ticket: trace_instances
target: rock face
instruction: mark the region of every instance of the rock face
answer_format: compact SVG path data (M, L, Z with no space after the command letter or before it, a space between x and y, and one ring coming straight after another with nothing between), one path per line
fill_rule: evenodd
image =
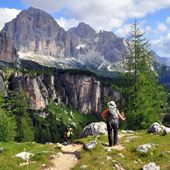
M65 32L56 22L52 17L45 12L41 10L32 7L27 10L22 11L17 17L17 18L6 24L2 32L6 32L9 36L11 36L14 42L15 48L19 51L27 52L31 52L31 51L39 54L43 54L57 57L59 55L64 56L64 53L62 53L64 45L63 38L64 32Z
M6 63L13 63L15 62L17 57L17 53L13 46L13 44L12 40L9 36L8 37L6 33L0 33L0 61L2 61Z
M31 78L30 76L20 74L16 73L10 78L10 85L13 90L20 88L24 89L26 92L28 96L30 107L30 109L37 110L42 110L46 108L46 105L45 100L42 95L42 93L40 89L40 85L38 83L38 79L37 79L34 77Z
M161 134L166 133L170 133L170 128L164 126L156 122L154 123L149 127L148 132L149 133L157 133Z
M160 166L155 164L156 163L150 163L148 164L143 166L142 170L160 170Z
M82 137L86 137L90 135L94 135L105 134L107 133L107 130L106 123L102 122L94 122L96 123L92 123L86 126L83 130L83 133L79 136Z
M47 106L49 104L49 100L52 99L57 102L61 101L66 104L73 107L77 108L80 112L85 113L96 113L101 111L102 104L105 100L107 96L111 96L115 101L120 101L121 97L120 94L115 91L110 87L107 87L102 84L102 82L93 77L91 77L84 75L72 75L68 73L57 73L54 75L46 75L36 76L38 75L33 76L26 74L22 74L14 73L10 78L10 83L9 85L12 91L19 87L23 88L26 92L29 98L30 108L34 110L44 110ZM97 126L94 127L97 128Z
M32 7L28 9L23 11L14 19L10 22L6 24L2 31L12 38L15 47L19 52L19 57L25 60L30 60L42 64L41 59L46 63L47 59L52 62L47 64L54 67L54 63L56 62L56 66L60 67L73 68L79 68L86 67L100 70L105 66L104 68L107 68L109 63L113 67L117 66L113 64L122 60L126 53L126 46L123 39L118 37L112 32L102 31L98 33L88 25L84 23L80 23L77 27L69 29L70 30L66 31L58 25L56 21L48 14L41 10Z

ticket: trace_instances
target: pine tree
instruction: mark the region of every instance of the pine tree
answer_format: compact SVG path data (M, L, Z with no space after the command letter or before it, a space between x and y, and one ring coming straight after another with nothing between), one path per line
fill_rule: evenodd
M14 140L15 134L16 123L14 117L11 115L10 114L7 110L7 106L6 101L3 96L1 90L0 93L0 140L3 141L10 141Z
M152 54L150 49L150 45L148 40L144 38L144 33L141 32L136 21L136 19L132 25L132 27L128 39L129 45L130 43L129 53L126 58L125 62L126 64L126 68L128 72L125 76L129 77L128 78L127 86L125 91L126 95L126 103L127 123L129 128L137 129L138 128L145 128L149 125L155 121L161 121L161 114L164 110L166 106L166 94L162 86L160 86L158 82L154 71L152 67Z
M27 95L25 94L24 90L18 89L19 90L12 91L9 96L9 103L11 112L15 115L16 119L17 128L16 129L16 139L18 142L25 141L32 141L34 138L34 132L32 122L29 116L28 108L29 108Z

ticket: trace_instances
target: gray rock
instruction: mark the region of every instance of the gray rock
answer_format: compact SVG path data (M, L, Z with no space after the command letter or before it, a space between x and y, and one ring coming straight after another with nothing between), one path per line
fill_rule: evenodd
M123 133L132 134L135 132L131 130L122 130L121 132Z
M150 163L148 164L143 166L142 170L160 170L160 166L155 164L156 163Z
M23 151L25 152L21 152L17 154L16 153L16 157L18 157L24 160L29 160L31 156L35 155L29 152L27 152Z
M86 144L84 144L83 148L87 150L90 150L95 148L97 144L97 142L96 141L92 141Z
M167 134L165 133L170 133L170 128L166 127L165 126L160 124L156 122L155 122L149 127L148 132L149 133L158 133L161 134L159 133L165 134L163 133Z
M14 63L17 59L17 55L18 55L16 50L13 45L13 41L12 41L11 37L10 37L6 35L10 35L5 33L0 33L0 61L7 63Z
M0 153L3 153L5 149L2 147L0 147Z
M106 160L112 160L112 157L110 156L108 156L107 155Z
M80 170L84 170L88 168L88 166L86 165L81 165L80 168Z
M154 144L143 144L145 145L141 145L136 148L136 151L142 153L146 153L156 145Z
M92 123L87 126L83 129L83 133L79 136L82 137L86 137L92 135L107 134L107 128L106 123L102 122L95 122L93 123Z

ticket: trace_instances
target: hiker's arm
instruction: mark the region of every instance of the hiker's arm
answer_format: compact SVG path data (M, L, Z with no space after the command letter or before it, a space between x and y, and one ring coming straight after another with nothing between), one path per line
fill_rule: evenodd
M123 115L122 116L118 110L118 115L121 120L126 120L126 119Z

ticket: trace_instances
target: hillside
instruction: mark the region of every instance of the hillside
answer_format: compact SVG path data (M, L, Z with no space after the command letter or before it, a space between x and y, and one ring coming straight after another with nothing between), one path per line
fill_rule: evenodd
M74 170L84 169L92 169L96 170L103 169L112 170L110 169L119 170L139 170L145 165L153 161L157 165L159 165L161 170L169 170L170 166L169 158L170 154L169 146L170 134L164 136L149 134L146 133L146 131L134 131L130 132L119 131L120 144L125 148L123 150L111 149L105 145L107 144L107 136L103 135L93 136L76 140L75 141L83 143L87 143L90 141L96 140L97 144L96 148L89 150L81 150L78 157L80 159L73 169ZM1 141L0 146L4 148L4 152L0 153L0 158L1 170L8 170L13 169L17 170L26 169L30 170L45 169L51 169L48 167L54 168L54 170L59 170L61 169L55 169L55 162L57 164L59 163L54 160L60 159L60 162L64 153L67 155L67 148L60 150L59 144L50 144L42 145L34 143L19 143L21 144L13 143L2 143ZM26 151L35 154L31 159L30 163L25 165L23 163L28 161L25 161L20 158L16 158L15 155L16 154L23 151ZM155 146L150 150L146 153L141 153L136 151L136 147L145 144L154 144ZM74 153L70 151L70 157L73 157ZM63 161L67 164L69 159ZM70 145L70 147L76 147ZM10 160L6 157L11 158ZM52 161L54 164L51 164ZM60 153L65 152L62 154Z

